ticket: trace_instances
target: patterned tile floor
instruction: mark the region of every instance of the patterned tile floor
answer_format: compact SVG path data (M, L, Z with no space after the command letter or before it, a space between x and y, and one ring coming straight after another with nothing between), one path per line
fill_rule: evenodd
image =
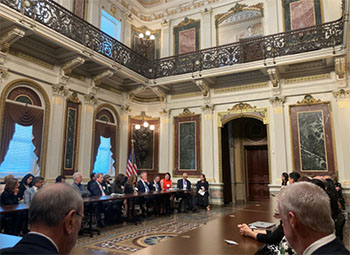
M221 207L213 208L210 212L204 211L197 213L180 214L176 213L170 216L152 217L148 218L137 225L130 223L123 225L122 224L110 226L102 229L100 236L96 235L92 238L85 236L79 237L76 247L83 247L90 250L94 253L113 254L119 254L123 255L132 253L151 245L194 229L219 216L234 212L247 206L247 204L229 207ZM344 242L347 248L350 249L350 217L348 217L344 230Z

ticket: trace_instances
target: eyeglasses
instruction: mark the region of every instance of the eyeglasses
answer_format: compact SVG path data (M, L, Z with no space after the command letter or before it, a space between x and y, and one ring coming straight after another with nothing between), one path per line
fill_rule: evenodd
M84 218L84 215L81 214L77 211L75 211L76 215L80 216L80 217ZM65 215L66 217L66 215L72 210L68 211Z

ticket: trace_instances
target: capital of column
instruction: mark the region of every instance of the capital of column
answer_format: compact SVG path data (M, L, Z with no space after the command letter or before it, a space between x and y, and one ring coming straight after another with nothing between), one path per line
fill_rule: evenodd
M52 84L52 89L53 95L58 96L64 97L68 96L69 92L69 90L65 85L61 84Z

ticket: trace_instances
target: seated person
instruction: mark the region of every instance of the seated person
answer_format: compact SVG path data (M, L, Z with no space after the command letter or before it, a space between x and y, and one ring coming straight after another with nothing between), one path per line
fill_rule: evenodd
M107 174L103 176L103 180L102 184L101 184L103 188L106 195L110 195L112 192L112 188L111 188L112 186L110 182L111 178L110 175Z
M166 194L168 195L164 195L164 199L167 212L173 211L174 207L174 201L175 195L173 194ZM167 172L162 180L161 179L161 184L162 190L168 190L173 187L172 186L171 176L169 172Z
M26 189L25 193L24 194L24 203L30 205L31 202L34 196L37 192L43 185L44 181L44 178L39 176L35 177L34 177L32 182L33 186L30 188Z
M162 190L167 190L171 188L172 186L171 176L170 173L166 173L164 179L161 180L161 184Z
M90 180L87 185L87 188L90 192L91 194L91 186L96 180L96 173L91 173L90 178Z
M65 183L66 181L66 177L62 175L60 175L56 178L55 182L58 183Z
M103 178L103 173L97 173L96 176L96 180L92 183L90 187L91 191L91 196L104 196L106 195L102 186ZM103 227L106 225L105 224L104 220L102 220L101 214L104 213L107 219L108 211L104 208L109 207L109 203L107 202L98 202L95 208L96 217L99 227Z
M269 230L253 230L246 224L239 224L238 227L240 230L241 235L245 236L250 237L260 242L267 244L279 244L284 236L283 227L282 228L282 223L281 221L277 228L273 231Z
M178 180L177 183L177 188L178 188L186 191L183 193L181 193L177 196L179 197L183 199L184 199L185 205L185 211L190 210L195 210L193 199L191 185L191 183L188 179L187 181L188 176L186 172L184 173L183 174L183 178Z
M81 183L83 179L82 174L79 172L77 172L73 174L73 178L74 182L73 182L72 186L78 190L83 198L88 197L91 195L90 191L82 184Z
M24 176L19 184L19 190L18 194L19 200L22 200L24 195L25 190L28 188L32 187L32 181L34 177L32 174L28 174Z
M26 225L27 211L20 211L16 212L6 213L3 219L2 225L6 234L15 235L19 235L22 229L25 234L28 231L24 228ZM1 206L10 205L17 205L19 202L19 195L18 197L19 190L19 186L18 179L14 178L7 180L4 190L0 197L0 202Z
M160 181L160 177L159 175L155 175L154 178L155 179L151 182L150 187L150 189L153 191L157 191L157 192L162 190Z
M13 247L0 250L0 254L69 254L76 242L84 213L82 199L79 193L72 186L62 183L48 185L39 190L33 199L29 209L30 232L26 235Z
M210 210L209 199L209 184L206 180L206 178L204 174L201 174L200 176L200 180L197 182L196 187L196 191L197 205L203 208L205 208L209 211Z
M111 189L112 193L119 194L123 194L124 192L124 175L122 174L118 174L115 178L115 180L112 185Z
M283 229L287 240L296 253L305 255L314 254L349 254L349 252L334 234L335 226L332 218L329 198L326 192L319 187L311 183L305 182L300 182L286 187L278 194L278 207L282 222L283 222Z
M165 209L165 200L164 202L165 196L161 195L156 195L158 196L154 196L153 200L154 206L154 210L157 215L164 213ZM150 187L151 191L158 192L159 192L162 190L160 180L160 176L155 174L154 179L150 184Z
M292 183L298 182L299 178L301 177L299 173L297 172L291 172L289 175L289 184L294 184Z
M150 182L148 181L148 177L147 172L142 172L141 174L141 178L138 182L137 184L138 192L143 193L147 193L151 191L150 185L151 186ZM138 203L140 204L142 211L142 213L145 217L146 211L145 204L147 208L150 208L152 206L153 200L153 196L147 196L145 197L141 197L138 199Z

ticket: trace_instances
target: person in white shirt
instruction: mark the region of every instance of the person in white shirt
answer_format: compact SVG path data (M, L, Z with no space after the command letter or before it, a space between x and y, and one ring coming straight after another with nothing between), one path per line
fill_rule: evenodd
M334 234L335 229L334 222L331 216L330 201L326 192L316 185L308 182L300 182L286 187L278 194L278 207L283 225L284 234L287 240L298 255L325 254L349 254L349 252Z
M24 203L30 205L31 202L34 196L41 187L43 186L44 182L44 178L39 176L35 177L34 177L32 182L33 186L32 187L25 190L24 195Z

